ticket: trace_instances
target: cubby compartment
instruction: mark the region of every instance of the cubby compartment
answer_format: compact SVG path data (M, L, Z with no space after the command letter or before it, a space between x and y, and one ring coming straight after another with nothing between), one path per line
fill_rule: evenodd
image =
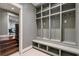
M60 12L60 6L59 6L55 8L52 8L51 10L51 14L57 13Z
M59 3L51 3L51 7L53 7L61 4Z
M41 13L37 13L39 14L36 14L36 18L37 18L41 17Z
M43 31L42 35L43 34L42 36L45 38L49 38L49 17L45 17L47 18L42 18L43 27L42 31L43 29L42 33Z
M37 19L36 21L37 27L37 36L40 37L41 37L41 19Z
M58 49L52 47L48 47L48 51L55 54L59 55L59 49Z
M36 9L36 13L41 12L41 5L39 6L37 6Z
M61 51L61 56L79 56L76 54L65 51Z
M66 3L62 5L62 11L63 11L75 8L75 3Z
M51 36L52 41L53 39L56 40L60 40L60 14L52 16L51 17L51 34L50 32Z
M38 43L34 42L32 42L33 46L38 47Z
M49 15L49 10L48 10L44 12L42 12L42 16L46 16Z
M49 3L44 3L46 4L42 4L42 10L45 10L49 8Z
M76 42L75 38L76 39L75 35L76 35L75 31L76 33L75 26L75 21L76 23L75 16L75 11L71 11L69 12L63 13L62 15L63 25L62 23L63 27L63 31L62 29L63 33L63 41L68 42L76 43L74 42Z
M48 49L47 48L47 46L42 44L39 44L39 48L40 48L44 50Z

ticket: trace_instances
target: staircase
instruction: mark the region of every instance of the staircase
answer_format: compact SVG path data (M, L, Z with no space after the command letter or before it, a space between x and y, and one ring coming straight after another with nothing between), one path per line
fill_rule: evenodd
M18 44L16 39L8 39L10 40L6 40L0 41L0 56L6 56L16 52L19 50Z

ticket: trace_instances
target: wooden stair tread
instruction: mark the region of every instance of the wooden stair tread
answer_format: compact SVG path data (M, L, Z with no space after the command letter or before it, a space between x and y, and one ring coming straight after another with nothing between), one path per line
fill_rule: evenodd
M0 44L8 43L12 41L16 41L16 39L12 39L8 40L4 40L0 41Z
M17 44L13 44L15 45L12 45L8 47L1 48L0 51L2 51L6 49L13 48L11 47L17 46Z
M2 55L6 56L16 52L19 51L18 47L13 47L15 48L10 49L5 52L4 51Z
M11 44L12 43L17 41L10 41L12 42L3 43L5 44L0 44L1 45Z

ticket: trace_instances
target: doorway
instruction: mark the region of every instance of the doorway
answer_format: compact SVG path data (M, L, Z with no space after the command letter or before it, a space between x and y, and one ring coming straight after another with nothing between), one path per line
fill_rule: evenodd
M19 26L20 22L20 6L19 8L17 4L4 3L0 3L0 9L1 7L0 12L0 17L1 15L0 20L0 28L1 26L0 31L0 56L7 56L18 51L19 53L19 46L20 48L21 50L21 47L19 45L20 43L19 44L20 39L19 41L19 35L21 35L21 33L19 33L20 29L19 30L20 26L19 28L20 24ZM7 6L8 6L8 7L7 8Z

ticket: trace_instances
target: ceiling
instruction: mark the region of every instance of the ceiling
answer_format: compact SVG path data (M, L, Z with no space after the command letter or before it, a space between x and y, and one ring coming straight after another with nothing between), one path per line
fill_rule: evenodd
M20 9L15 6L10 4L11 3L0 3L0 8L5 10L8 11L19 14ZM13 8L13 9L12 10L12 8Z
M38 6L42 4L40 3L32 3L34 6Z

